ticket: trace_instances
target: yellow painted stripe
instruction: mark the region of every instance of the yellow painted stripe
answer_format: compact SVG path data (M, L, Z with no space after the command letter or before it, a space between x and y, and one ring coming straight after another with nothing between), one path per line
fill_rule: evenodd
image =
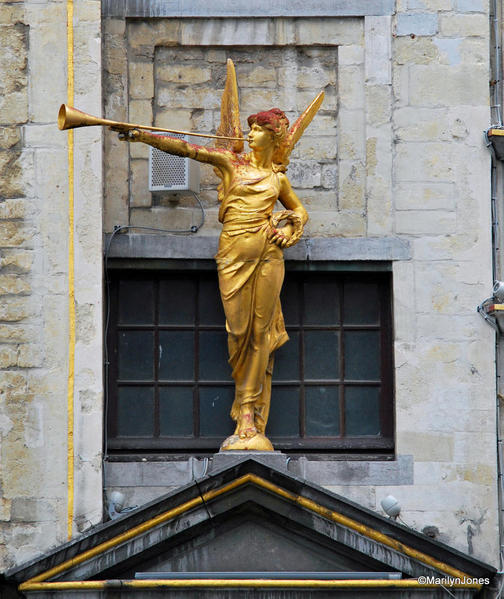
M490 129L488 132L488 136L504 136L504 129Z
M68 539L72 539L74 512L74 389L75 367L75 286L74 263L74 140L73 129L68 134L68 269L68 326L69 330L68 349L67 413L67 498L68 503L67 510L67 531ZM67 92L69 105L74 105L74 59L73 0L67 0Z
M303 507L326 518L353 530L364 536L387 546L424 564L432 567L454 578L471 579L469 575L398 541L339 513L331 510L299 495L290 492L253 474L247 474L219 488L207 492L151 519L60 564L36 576L19 586L20 591L27 590L27 585L44 582L53 577L129 540L155 527L223 494L227 493L247 483L252 483Z
M195 579L175 580L163 579L141 580L72 581L47 583L31 583L26 585L23 590L26 591L89 590L93 589L98 590L114 588L140 588L144 589L153 588L328 588L332 589L343 588L403 588L426 589L440 588L440 585L419 583L417 579L383 580L340 580L286 579L282 580L274 579L213 579ZM478 589L482 586L475 583L454 583L448 588L469 589Z

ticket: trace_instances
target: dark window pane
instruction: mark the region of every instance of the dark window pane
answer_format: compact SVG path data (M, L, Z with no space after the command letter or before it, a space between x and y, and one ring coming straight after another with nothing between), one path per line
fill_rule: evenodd
M119 387L118 392L118 420L117 424L118 436L152 436L154 432L154 389L151 387Z
M201 331L199 335L199 379L211 381L230 379L232 370L228 362L227 333L224 331Z
M289 334L290 340L286 343L275 352L273 374L273 379L277 381L285 380L283 381L300 380L299 363L299 333L290 331Z
M193 324L195 320L195 302L196 284L194 280L180 277L167 280L161 280L159 287L159 324Z
M379 400L380 391L378 387L349 386L345 386L345 424L346 434L350 436L367 435L380 435Z
M153 377L153 364L154 352L153 354L154 337L152 331L120 331L118 335L118 367L119 379L126 380L151 380Z
M304 342L304 360L305 370L304 374L306 379L335 379L339 378L339 359L338 340L339 334L334 331L305 331Z
M327 281L312 281L304 283L304 324L314 325L319 324L329 324L331 325L339 323L339 297L338 284L330 281L329 276Z
M159 400L160 436L191 436L193 431L193 391L192 387L164 387L159 389Z
M230 386L228 387L200 387L200 432L201 436L213 436L222 437L222 441L228 436L232 434L235 428L235 424L231 419L230 412L234 396L234 388Z
M229 416L235 390L229 365L224 311L221 302L216 271L179 270L174 271L114 272L111 279L111 314L118 322L111 323L113 344L110 356L118 361L110 381L110 393L114 398L111 431L118 439L111 438L111 449L117 450L194 451L213 449L235 430L236 425ZM388 321L384 309L391 309L387 297L388 273L315 272L313 265L305 273L297 268L287 273L281 294L282 309L290 340L275 352L271 408L266 433L279 448L315 450L314 442L322 452L325 445L329 451L344 450L345 437L349 439L348 447L361 446L365 437L374 445L376 436L389 435L388 415L391 411L388 356L392 349L383 343L389 337L381 329Z
M300 392L298 387L283 387L274 386L272 390L270 413L266 429L266 436L277 437L284 436L297 437L299 434L299 394Z
M159 379L164 380L192 380L194 376L194 333L191 331L159 331Z
M202 325L225 325L225 317L219 290L217 278L214 279L204 279L200 281L199 294L199 320Z
M296 280L285 279L281 293L281 304L286 326L293 325L298 325L300 320L299 291L298 292L299 286Z
M119 306L119 324L150 324L154 323L154 283L150 280L121 280L119 283L119 296L118 300Z
M345 351L345 380L378 380L380 377L380 335L379 331L347 331L344 335Z
M346 283L344 287L344 313L343 318L345 324L378 324L380 317L380 303L378 285L375 283Z
M340 433L339 390L339 386L323 387L318 387L306 386L305 393L306 436L338 436Z

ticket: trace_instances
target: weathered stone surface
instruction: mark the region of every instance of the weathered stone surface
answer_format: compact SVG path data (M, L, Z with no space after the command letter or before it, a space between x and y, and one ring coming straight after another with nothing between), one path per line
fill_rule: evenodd
M30 240L32 236L32 230L25 225L14 222L5 221L0 223L0 235L3 239L2 247L16 247L21 245Z
M456 11L461 13L468 12L486 12L487 8L484 0L455 0L455 7Z
M297 31L296 42L301 45L308 45L316 43L322 44L341 45L348 45L361 44L363 41L364 33L363 20L356 18L350 18L339 21L330 19L314 18L307 21L297 21Z
M425 64L436 63L439 59L439 49L433 38L427 37L417 37L405 36L407 37L397 38L394 45L394 57L398 64Z
M255 88L260 87L275 87L277 84L277 72L274 70L260 66L258 66L244 72L240 72L239 81L240 88L251 87ZM282 85L286 83L283 81Z
M437 210L435 211L424 210L420 211L397 212L396 217L396 229L398 233L419 235L422 234L447 234L455 232L456 228L456 213Z
M19 275L13 274L8 275L0 275L0 295L11 294L15 295L22 294L27 294L30 290L30 285L28 280L20 277Z
M477 66L471 69L471 78L467 79L467 70L465 66L429 65L419 65L409 67L411 85L410 90L410 100L412 106L431 106L476 105L484 104L487 100L487 93L485 89L485 83L488 77L487 69Z
M398 36L414 35L419 36L428 36L436 34L438 30L438 15L431 13L416 13L412 14L400 14L397 17L396 34Z
M38 312L38 310L28 298L4 298L0 307L0 321L21 321L26 318L32 316Z
M191 226L199 221L199 211L190 209L161 207L155 207L150 210L139 208L131 208L131 224L135 225L160 228L170 230L189 231Z
M338 153L339 160L363 160L365 156L365 123L363 111L341 109L339 113L339 126Z
M422 462L449 462L453 461L454 449L454 441L451 435L442 433L436 434L428 434L427 432L407 431L400 431L397 438L399 451L403 453L409 453L415 456L415 461Z
M366 54L365 73L366 81L372 84L391 85L391 47L392 43L391 36L391 17L387 16L372 16L365 18L365 36Z
M0 151L0 199L7 198L13 198L22 196L24 191L24 175L22 167L21 155L19 152L5 151Z
M339 65L343 66L356 65L360 65L364 62L365 50L364 46L358 45L345 45L338 48L338 61Z
M440 33L445 36L455 36L459 38L465 38L475 36L486 37L488 29L488 19L486 15L478 14L466 14L462 15L440 15Z
M310 219L305 227L305 234L308 236L319 236L323 237L338 236L348 237L355 236L361 236L365 234L366 226L366 221L363 214L345 210L333 211L322 211L312 212Z
M399 144L397 148L396 165L398 181L435 182L448 182L455 181L456 177L455 173L463 164L462 156L458 152L458 148L453 144L447 144L431 142L419 143L421 142ZM416 168L411 168L413 164Z
M339 88L339 98L341 105L350 110L353 110L363 108L364 104L364 88L363 83L364 77L364 73L362 68L355 66L350 66L339 69L339 80L338 84Z
M173 45L179 43L180 37L180 21L174 19L170 19L153 25L149 23L139 22L131 22L128 28L128 43L135 49L151 46L153 45L153 39L159 40L159 45ZM125 21L117 19L115 23L111 24L114 28L114 33L121 35L120 29Z
M457 196L456 187L454 183L410 183L398 185L395 198L395 205L398 210L442 210L449 211L454 210Z
M366 85L366 92L367 120L370 126L377 127L389 124L391 117L391 108L392 96L390 86L386 85Z
M208 67L172 65L161 65L157 65L156 76L162 81L184 85L192 85L201 84L210 81L211 75L211 71Z
M453 6L453 0L405 0L405 5L403 11L406 9L411 10L426 11L448 11L452 10Z
M148 161L144 160L131 160L131 172L132 176L130 194L131 192L131 198L130 205L133 207L150 207L152 204L152 196L148 186Z
M21 128L13 126L8 127L0 127L0 148L1 150L13 148L19 144L21 140Z
M8 199L0 203L0 219L19 219L24 217L26 213L27 205L27 200L20 198L18 199Z
M144 99L151 99L154 95L154 73L153 64L149 62L130 62L129 67L129 93L132 98Z
M340 188L339 201L339 207L342 209L347 209L364 212L365 192L365 170L362 163L348 161L340 162L339 181Z

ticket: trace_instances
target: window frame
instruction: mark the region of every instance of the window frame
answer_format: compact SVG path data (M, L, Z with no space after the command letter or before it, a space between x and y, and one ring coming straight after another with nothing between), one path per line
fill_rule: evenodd
M381 355L380 436L328 437L269 437L277 450L294 454L368 454L390 456L394 451L394 377L393 349L392 286L392 270L390 262L316 262L286 261L286 273L321 273L325 272L344 273L348 276L368 273L369 277L380 282L383 294L380 304ZM167 437L157 438L127 437L119 438L114 435L114 424L117 420L117 389L114 385L118 372L118 362L113 341L117 328L117 299L107 298L109 314L109 328L106 340L109 359L106 380L107 404L105 408L105 449L108 454L212 454L216 452L223 440L222 436L200 438L188 437ZM217 271L213 260L156 260L108 259L108 288L117 293L118 287L110 284L112 279L128 270L133 276L144 276L149 271L164 272ZM193 422L198 425L197 402L193 400ZM204 385L222 385L221 381L211 381ZM289 382L274 382L274 386L287 386ZM203 329L216 330L220 327L209 327L205 325ZM341 330L349 328L340 323ZM287 325L287 333L294 327ZM318 385L323 385L328 381L319 381ZM330 383L344 385L344 381ZM300 398L300 411L304 403ZM316 381L309 381L313 386ZM340 401L340 411L343 409ZM305 418L301 412L300 418Z

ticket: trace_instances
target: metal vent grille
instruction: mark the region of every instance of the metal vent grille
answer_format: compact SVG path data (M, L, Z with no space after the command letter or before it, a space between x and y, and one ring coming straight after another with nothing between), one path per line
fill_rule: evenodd
M195 192L199 192L199 165L190 159L171 155L156 148L150 147L149 162L149 191L169 191L190 190ZM170 134L170 136L189 141L189 136L178 134Z

